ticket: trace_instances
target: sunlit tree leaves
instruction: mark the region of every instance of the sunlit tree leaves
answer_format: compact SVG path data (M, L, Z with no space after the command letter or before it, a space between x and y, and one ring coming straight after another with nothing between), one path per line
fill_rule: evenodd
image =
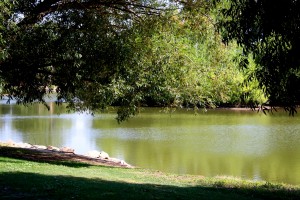
M300 1L296 0L289 0L285 1L275 0L235 0L231 1L223 0L218 2L220 6L218 18L220 28L226 41L235 40L243 47L245 54L251 53L257 65L255 72L255 76L269 98L269 104L273 106L277 105L286 107L292 114L295 110L295 106L299 105L300 95L300 91L298 86L300 83L300 75L299 77L300 63L299 55L300 49L300 16L299 12L300 8Z

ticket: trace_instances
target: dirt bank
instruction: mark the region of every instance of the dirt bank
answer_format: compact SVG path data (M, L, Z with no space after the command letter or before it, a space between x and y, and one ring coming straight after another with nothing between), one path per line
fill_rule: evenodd
M55 162L59 161L84 163L85 164L94 165L98 165L115 167L130 168L134 168L134 167L119 159L113 158L94 158L82 155L71 153L73 152L65 152L54 150L43 149L33 148L28 148L14 147L3 144L5 143L0 143L0 156L7 157L22 159L41 162Z

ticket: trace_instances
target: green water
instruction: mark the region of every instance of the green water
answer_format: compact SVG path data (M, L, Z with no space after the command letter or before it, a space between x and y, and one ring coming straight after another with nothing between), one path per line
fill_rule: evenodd
M114 111L98 114L93 117L89 115L66 113L64 107L56 107L55 104L50 104L52 110L48 111L42 105L35 105L27 107L1 104L0 109L0 141L6 141L10 139L17 142L26 142L34 144L52 145L60 147L65 146L74 148L77 153L83 154L90 150L104 150L112 157L120 158L133 165L145 168L149 168L165 172L185 174L196 174L210 177L220 175L239 177L256 180L263 180L296 184L300 184L300 114L290 118L287 113L279 112L272 115L266 115L250 111L211 110L205 113L200 112L196 116L193 111L179 110L171 114L167 114L157 109L145 109L136 117L119 125L116 121Z

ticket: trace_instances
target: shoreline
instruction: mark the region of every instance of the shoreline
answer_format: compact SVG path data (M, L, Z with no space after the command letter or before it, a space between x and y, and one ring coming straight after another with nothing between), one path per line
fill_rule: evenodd
M218 199L222 200L243 199L299 199L300 195L300 185L295 185L280 183L275 183L264 181L256 181L244 179L238 177L222 176L208 177L189 175L170 174L154 170L139 168L130 169L118 167L108 167L104 165L92 165L80 162L66 162L59 160L52 162L45 162L41 160L16 157L16 155L25 156L28 149L19 148L17 151L15 147L0 147L0 197L4 197L4 199L63 199L97 199L203 199ZM6 152L10 156L2 156ZM33 150L29 150L31 154Z
M129 168L136 168L129 164L124 161L117 158L111 158L106 152L102 151L100 152L95 150L87 152L87 154L83 155L75 153L75 150L67 147L63 147L59 148L51 146L35 145L30 144L26 143L16 143L12 141L6 142L0 141L0 156L4 156L8 157L25 159L26 160L37 161L54 162L58 161L75 162L83 163L93 165L98 165L114 167Z

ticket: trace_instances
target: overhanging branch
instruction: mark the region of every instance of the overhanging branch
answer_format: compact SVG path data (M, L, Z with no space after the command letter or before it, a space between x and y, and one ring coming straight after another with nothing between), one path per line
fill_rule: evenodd
M150 5L145 5L136 0L117 0L113 1L103 0L85 0L87 1L79 0L44 0L44 1L35 6L35 8L29 13L27 15L19 24L19 26L26 26L34 24L42 20L46 16L54 12L60 12L70 10L96 10L100 11L109 10L109 9L119 11L130 14L135 16L144 15L156 15L167 9L155 7Z

